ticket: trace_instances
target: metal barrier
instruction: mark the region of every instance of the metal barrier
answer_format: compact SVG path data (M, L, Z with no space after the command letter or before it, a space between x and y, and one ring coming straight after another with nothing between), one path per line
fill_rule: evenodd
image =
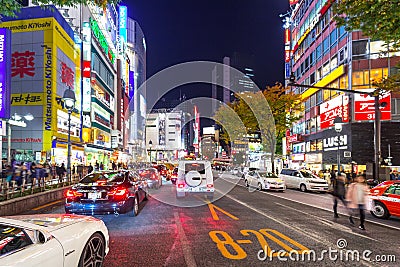
M14 180L7 182L5 178L1 178L0 185L0 201L3 201L15 198L29 195L50 190L72 185L77 183L82 177L82 173L77 174L73 174L71 177L71 181L68 181L67 175L60 179L56 176L51 176L44 178L39 179L33 178L28 184L26 178L22 178L22 183L19 187Z

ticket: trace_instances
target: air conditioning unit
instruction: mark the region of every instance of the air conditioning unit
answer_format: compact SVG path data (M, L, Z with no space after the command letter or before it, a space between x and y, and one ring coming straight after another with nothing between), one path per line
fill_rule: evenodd
M351 157L351 152L349 151L344 151L344 157L349 157L347 158Z

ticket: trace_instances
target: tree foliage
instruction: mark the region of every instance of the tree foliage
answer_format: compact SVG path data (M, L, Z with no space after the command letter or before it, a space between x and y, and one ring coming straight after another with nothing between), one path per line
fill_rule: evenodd
M245 92L236 95L237 101L229 104L229 106L222 106L218 109L214 118L223 128L236 129L230 131L243 134L243 128L234 117L239 117L245 128L246 133L260 133L264 150L271 153L271 161L273 162L277 144L281 144L281 139L287 130L292 124L300 119L300 112L302 109L300 103L300 96L293 93L294 92L287 93L285 88L281 84L277 83L276 85L269 87L262 91L258 92ZM233 140L232 135L222 135L221 138L227 143ZM232 116L232 109L238 115ZM243 135L238 135L239 138Z
M400 48L400 6L399 1L395 0L337 0L333 5L333 9L335 14L339 15L334 17L339 26L345 26L346 30L350 31L361 30L366 35L375 40L381 40L389 43L393 43L394 48Z
M42 6L52 4L57 6L70 7L76 6L77 4L81 4L85 5L92 4L102 7L104 7L108 4L114 3L115 4L122 0L37 0L32 3ZM3 16L15 17L22 7L18 0L2 0L0 6L0 15Z

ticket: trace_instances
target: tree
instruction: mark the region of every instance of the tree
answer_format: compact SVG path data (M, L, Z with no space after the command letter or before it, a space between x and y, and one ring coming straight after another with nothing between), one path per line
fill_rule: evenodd
M32 3L42 6L52 4L56 6L71 7L75 6L78 4L88 5L89 4L94 4L98 6L104 7L108 4L117 3L122 0L37 0ZM22 7L20 3L22 1L10 0L2 0L0 7L0 15L5 16L16 17L18 13Z
M333 5L333 12L339 16L335 16L335 20L339 26L345 26L347 31L352 31L361 30L366 35L375 40L381 40L387 43L392 43L394 48L400 48L400 6L398 1L390 0L337 0Z
M345 26L346 31L354 31L361 30L364 35L368 36L373 40L380 40L385 42L387 47L386 51L382 51L384 55L390 56L387 50L392 51L398 51L400 48L400 6L398 1L390 0L337 0L333 5L333 10L336 15L334 18L339 26ZM379 80L374 80L372 85L381 89L389 91L400 91L400 72L399 74L400 63L398 63L396 68L391 69L390 76ZM381 91L377 90L378 94Z
M257 132L261 134L262 144L264 148L264 152L269 152L271 155L271 162L274 171L274 162L277 143L281 144L281 140L285 133L286 129L290 127L292 123L300 119L300 112L302 109L300 103L300 96L286 90L281 84L278 83L271 87L267 87L264 91L254 92L244 92L236 95L238 100L226 106L221 106L218 110L214 118L222 127L232 129L230 132L239 134L231 134L223 137L228 142L234 138L242 138L243 134L243 127L234 117L239 117L242 123L245 127L245 133L253 133ZM232 110L234 111L236 115L232 115Z

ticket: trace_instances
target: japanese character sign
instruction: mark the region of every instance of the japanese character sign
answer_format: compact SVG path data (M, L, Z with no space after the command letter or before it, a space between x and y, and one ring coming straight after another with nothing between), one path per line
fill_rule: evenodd
M65 64L67 63L62 62L61 65L61 81L67 85L68 86L72 88L74 88L74 73L72 69Z
M333 126L333 121L336 116L340 116L345 123L349 121L349 98L350 97L341 95L339 96L334 98L328 101L323 103L320 107L320 125L321 129L327 128Z
M11 65L12 77L19 75L20 78L24 78L26 74L27 75L33 77L35 74L35 61L34 63L35 56L35 52L33 51L29 51L21 52L15 51L12 55Z

